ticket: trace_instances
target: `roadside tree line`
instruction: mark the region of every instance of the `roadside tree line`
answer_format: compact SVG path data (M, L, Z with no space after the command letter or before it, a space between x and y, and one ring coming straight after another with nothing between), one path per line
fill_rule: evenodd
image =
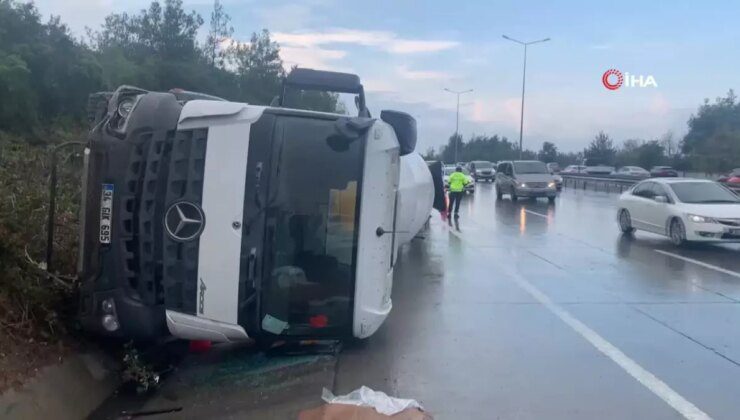
M658 138L650 139L627 139L618 145L613 138L603 131L596 134L587 147L579 152L561 152L553 141L544 141L539 151L523 150L522 159L537 159L547 162L557 162L562 166L581 163L586 159L617 167L626 166L638 166L648 169L654 166L665 165L684 171L696 171L708 173L723 173L740 166L740 102L731 89L726 96L717 98L713 103L707 98L688 122L688 133L680 140L670 130ZM498 135L473 135L466 141L453 135L437 154L432 148L426 152L425 157L451 163L454 159L456 142L458 161L482 160L497 161L519 158L518 144Z
M99 29L88 28L84 37L76 38L57 16L44 21L34 4L8 0L0 0L0 134L17 134L42 140L44 130L53 127L68 127L84 120L87 94L97 91L111 90L122 84L133 85L146 89L164 91L175 88L204 92L231 100L259 104L268 104L278 92L286 73L278 44L272 40L268 30L253 32L248 42L239 42L233 39L234 30L230 17L219 0L215 0L205 41L198 40L198 34L205 21L198 13L183 9L182 0L152 1L148 7L134 14L114 13L107 16ZM315 108L334 111L338 99L331 95L318 95L311 99Z

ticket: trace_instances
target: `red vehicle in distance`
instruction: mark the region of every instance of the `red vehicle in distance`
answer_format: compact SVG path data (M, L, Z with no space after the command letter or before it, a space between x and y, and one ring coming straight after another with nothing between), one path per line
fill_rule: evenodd
M740 185L740 168L735 168L729 173L719 178L718 181L719 182L737 185Z

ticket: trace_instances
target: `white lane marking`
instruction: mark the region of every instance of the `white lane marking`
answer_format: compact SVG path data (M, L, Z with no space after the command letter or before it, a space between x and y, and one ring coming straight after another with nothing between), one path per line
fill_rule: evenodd
M525 208L524 211L531 214L547 219L549 217L545 214L540 213L530 210L529 210Z
M503 266L508 277L567 325L575 331L594 347L623 369L627 373L687 419L710 419L712 418L672 389L666 383L631 359L619 349L554 302L545 294L519 274ZM463 241L468 241L460 233L451 230L450 232Z
M735 277L740 278L740 273L729 270L710 264L694 259L687 257L682 256L674 253L657 249L654 249L654 251L664 255L683 260L684 261L707 268L729 275Z

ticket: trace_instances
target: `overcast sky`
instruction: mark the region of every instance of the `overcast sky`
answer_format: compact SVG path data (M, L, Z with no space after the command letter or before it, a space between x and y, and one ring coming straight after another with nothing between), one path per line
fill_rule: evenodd
M523 48L502 38L502 33L525 41L551 37L551 41L529 47L524 138L526 148L538 149L543 141L553 141L562 151L581 150L599 130L604 130L619 142L628 138L654 138L672 129L679 138L686 132L686 120L707 97L714 98L737 86L740 66L740 26L737 21L740 3L684 1L660 2L631 1L605 2L496 1L402 0L351 1L347 0L223 0L226 10L232 17L237 39L246 40L252 32L267 27L281 45L285 64L358 73L364 82L371 111L390 108L409 112L418 119L420 151L443 144L455 129L455 97L442 89L475 90L461 98L460 131L466 138L471 134L500 134L518 140ZM97 27L110 12L136 12L150 2L143 0L40 0L36 3L43 14L59 14L76 34L83 35L85 26ZM658 87L606 89L601 82L602 74L611 67L635 75L653 76ZM198 11L208 23L212 0L184 0L185 8Z

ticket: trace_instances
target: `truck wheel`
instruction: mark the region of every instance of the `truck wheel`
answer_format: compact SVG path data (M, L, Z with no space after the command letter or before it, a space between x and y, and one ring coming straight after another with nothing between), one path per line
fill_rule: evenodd
M501 200L503 197L503 195L500 189L496 185L496 198L497 200Z
M555 197L548 197L548 202L551 203L555 203Z
M517 201L518 199L518 197L514 189L512 187L510 194L511 200L513 201Z

